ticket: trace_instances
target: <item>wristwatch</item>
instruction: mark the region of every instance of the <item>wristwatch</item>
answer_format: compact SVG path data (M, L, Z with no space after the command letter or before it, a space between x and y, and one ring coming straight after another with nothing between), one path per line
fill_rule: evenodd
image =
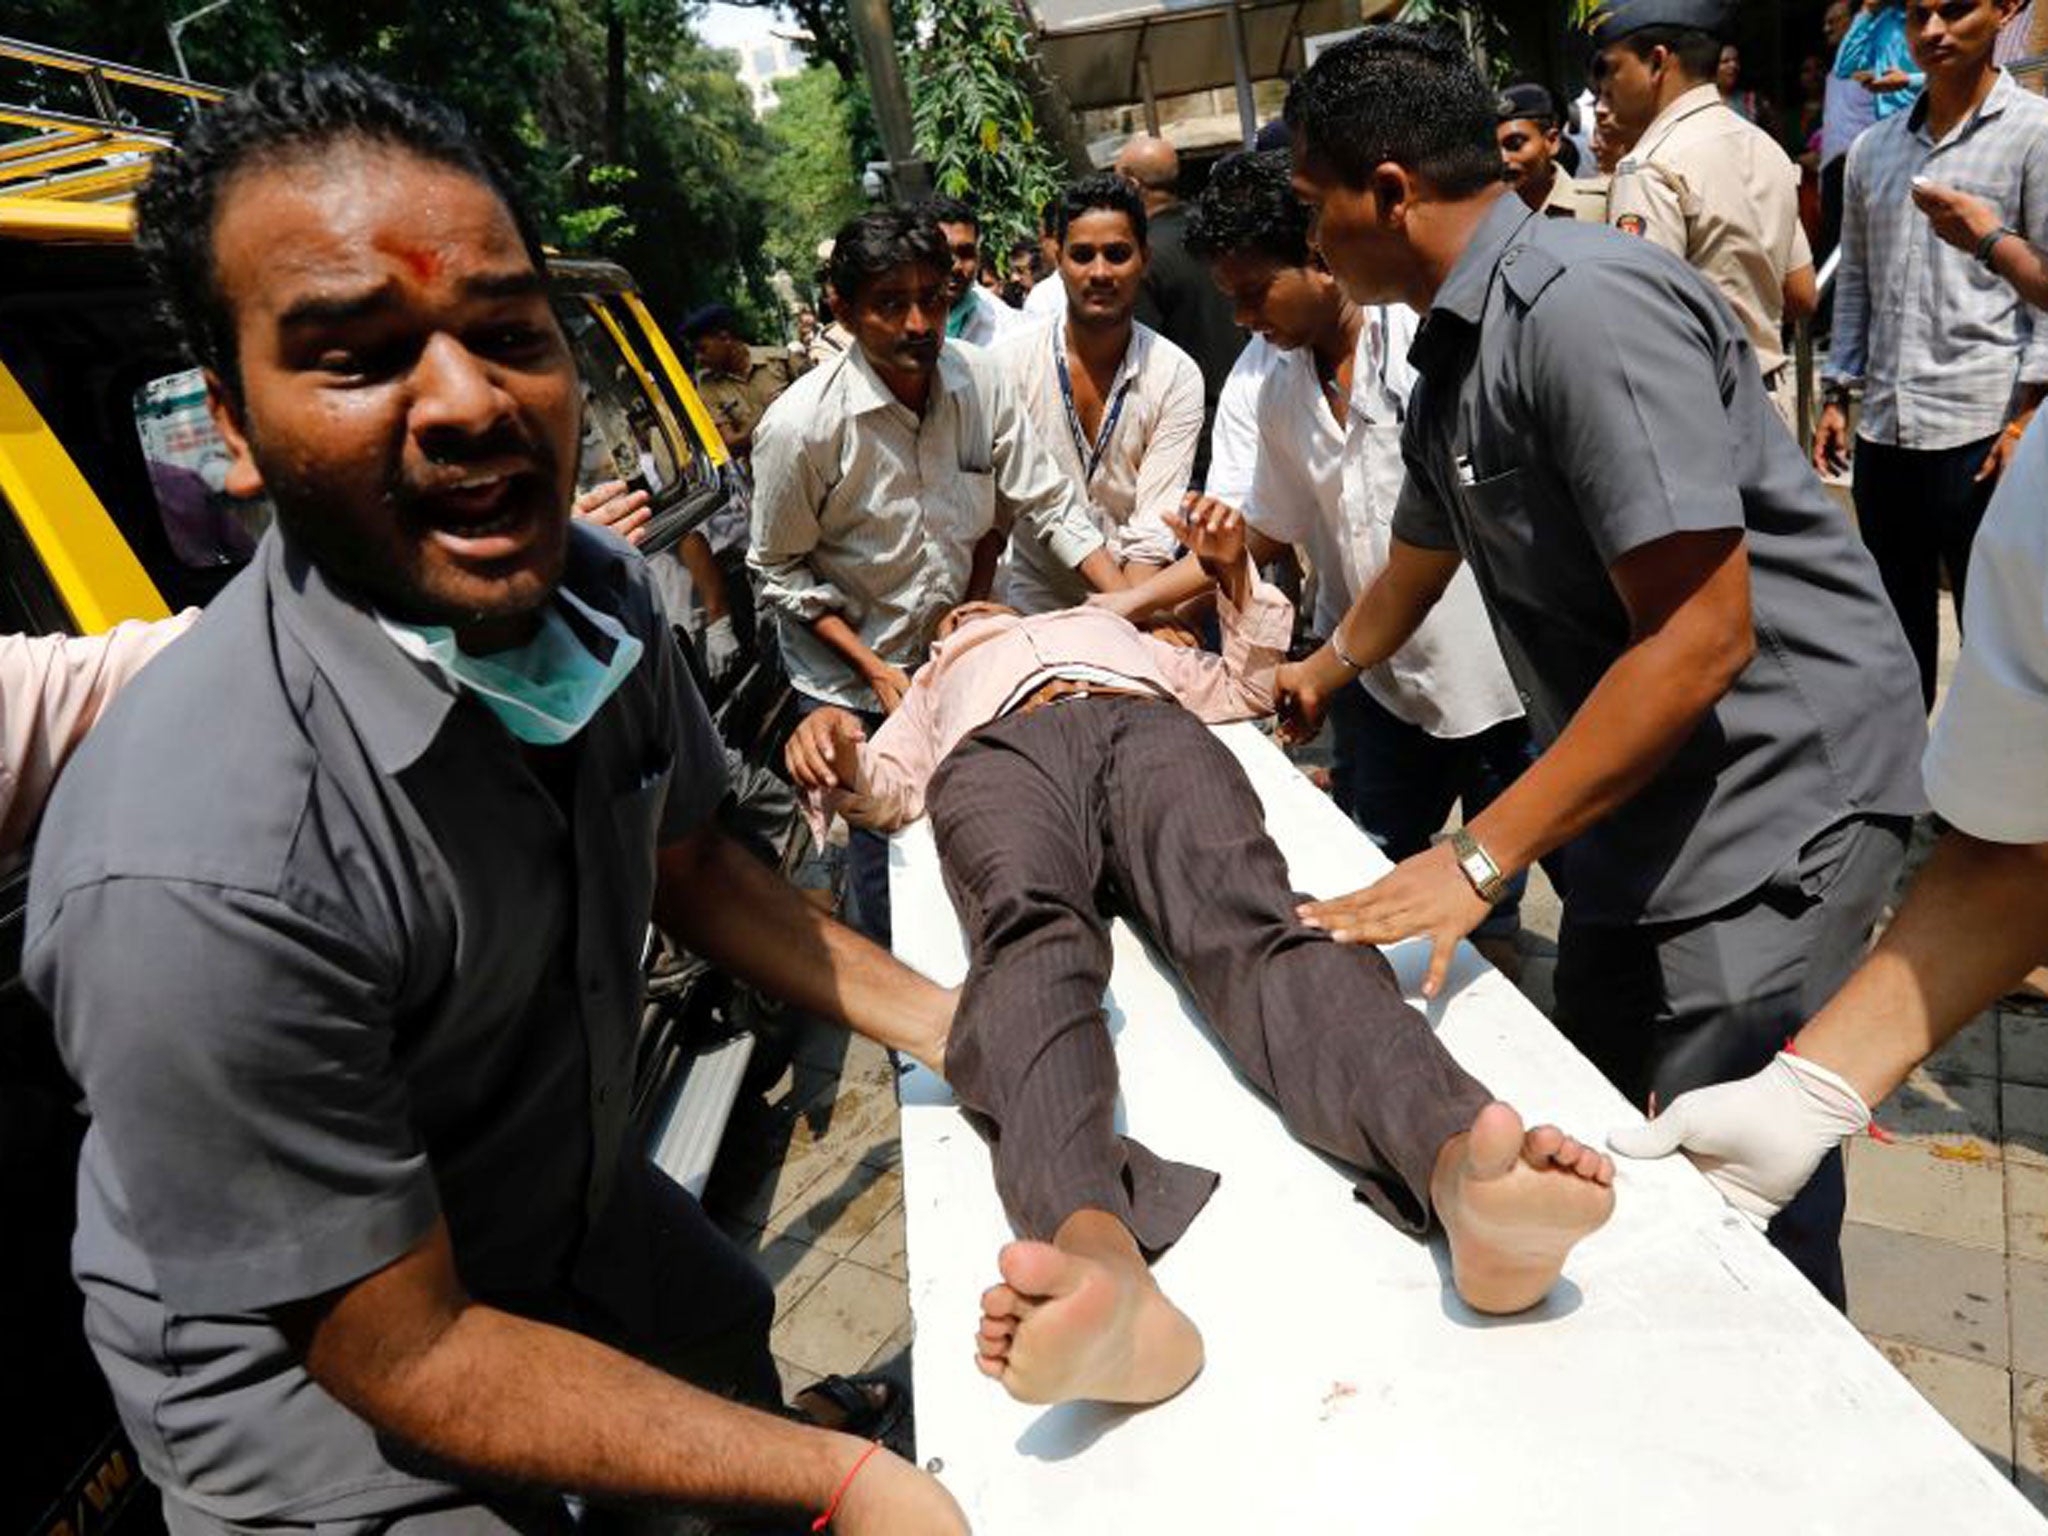
M1508 881L1498 865L1467 828L1460 827L1449 833L1449 840L1460 868L1479 896L1490 904L1498 903L1507 893Z

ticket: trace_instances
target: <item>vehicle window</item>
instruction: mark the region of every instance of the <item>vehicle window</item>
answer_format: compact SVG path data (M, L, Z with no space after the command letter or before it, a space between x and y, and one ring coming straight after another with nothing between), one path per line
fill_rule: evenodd
M32 635L63 632L68 626L65 608L26 535L0 502L0 633Z
M134 393L133 410L136 431L163 532L176 559L190 570L245 564L274 516L268 497L240 498L229 495L224 484L233 455L207 409L205 381L199 369L187 369L147 381Z
M650 493L658 507L676 500L708 475L709 470L687 442L678 441L672 420L665 420L641 382L639 372L589 305L577 299L566 299L556 306L578 366L585 403L583 447L578 482L586 486L616 477Z
M235 563L190 566L170 544L138 427L135 403L145 386L191 367L159 312L132 250L126 248L21 244L0 245L0 356L115 523L170 609L205 605L235 573Z

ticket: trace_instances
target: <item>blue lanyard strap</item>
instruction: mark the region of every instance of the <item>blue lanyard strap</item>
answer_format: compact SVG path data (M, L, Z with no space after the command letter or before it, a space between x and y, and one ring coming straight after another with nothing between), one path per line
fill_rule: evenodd
M1089 444L1078 414L1064 342L1065 323L1061 321L1053 326L1053 345L1058 376L1070 432L1076 453L1084 468L1082 483L1084 490L1090 486L1111 442L1133 379L1127 374L1115 389L1092 448ZM1136 345L1135 333L1130 344Z

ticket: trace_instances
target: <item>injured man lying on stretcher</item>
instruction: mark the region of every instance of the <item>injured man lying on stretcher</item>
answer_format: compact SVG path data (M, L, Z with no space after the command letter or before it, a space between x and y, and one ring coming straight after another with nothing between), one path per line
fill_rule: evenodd
M971 965L945 1055L945 1077L991 1141L996 1186L1019 1239L1002 1249L979 1329L980 1368L1023 1401L1155 1402L1179 1392L1201 1368L1201 1334L1158 1288L1148 1264L1181 1236L1215 1187L1216 1174L1160 1157L1115 1131L1117 1065L1104 1011L1113 909L1138 923L1177 971L1244 1076L1273 1101L1294 1135L1359 1172L1359 1192L1382 1216L1419 1235L1442 1223L1460 1297L1482 1313L1516 1313L1544 1298L1574 1243L1605 1222L1613 1206L1612 1162L1548 1125L1531 1129L1458 1066L1399 990L1388 962L1374 947L1340 945L1299 921L1283 858L1264 832L1261 805L1232 756L1204 725L1266 714L1293 618L1289 602L1251 569L1238 516L1219 507L1177 530L1217 582L1225 646L1221 657L1174 646L1096 608L1027 617L976 603L955 612L899 707L869 741L853 715L828 708L809 716L789 743L787 763L820 822L835 809L870 828L896 829L928 813L947 886L967 933Z

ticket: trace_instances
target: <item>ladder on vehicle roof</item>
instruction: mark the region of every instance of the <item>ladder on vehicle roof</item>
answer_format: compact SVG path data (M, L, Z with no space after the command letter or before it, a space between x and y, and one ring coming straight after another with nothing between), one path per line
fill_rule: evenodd
M88 56L0 36L0 61L69 75L83 86L91 111L75 113L0 99L0 125L29 129L30 134L0 142L0 199L102 204L126 202L146 177L154 155L173 143L171 132L142 125L119 101L116 91L140 92L155 105L171 98L193 106L220 99L225 93L216 87Z

